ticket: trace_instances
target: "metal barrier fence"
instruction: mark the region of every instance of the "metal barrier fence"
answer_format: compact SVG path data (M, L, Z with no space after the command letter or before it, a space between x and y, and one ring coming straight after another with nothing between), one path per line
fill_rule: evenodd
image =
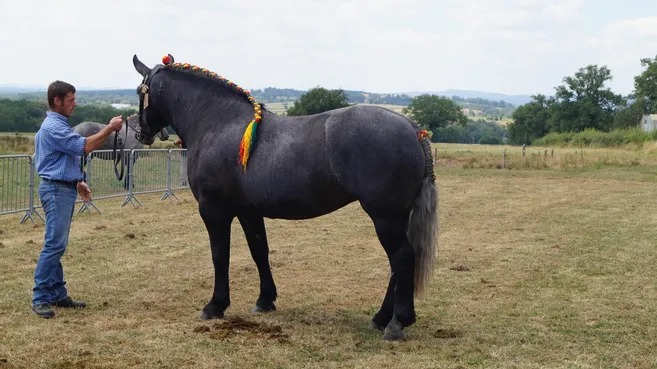
M91 153L86 157L85 166L88 184L92 191L92 201L84 202L78 198L76 202L82 204L77 213L87 211L91 213L92 209L101 214L95 202L111 198L125 197L121 207L131 203L134 207L143 206L136 196L141 194L156 193L163 193L161 200L177 198L174 191L189 188L187 177L186 149L137 149L125 152L123 160L126 165L123 180L119 181L115 176L114 159L112 150L98 150ZM29 219L33 224L36 216L44 222L44 218L37 211L41 206L37 188L41 180L36 172L33 155L0 155L0 215L23 213L21 224Z

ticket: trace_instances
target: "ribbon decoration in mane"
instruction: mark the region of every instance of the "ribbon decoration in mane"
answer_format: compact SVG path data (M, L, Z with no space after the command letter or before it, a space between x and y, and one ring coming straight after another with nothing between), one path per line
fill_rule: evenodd
M210 72L208 69L185 63L174 62L173 58L169 54L161 58L165 69L191 71L198 72L202 75L209 77L218 81L224 85L246 96L249 102L253 105L254 111L254 117L248 125L241 141L239 151L239 163L243 166L243 170L246 171L248 159L254 147L256 139L256 132L258 125L262 118L262 110L261 106L255 99L248 90L244 89L233 82L219 75L214 72Z

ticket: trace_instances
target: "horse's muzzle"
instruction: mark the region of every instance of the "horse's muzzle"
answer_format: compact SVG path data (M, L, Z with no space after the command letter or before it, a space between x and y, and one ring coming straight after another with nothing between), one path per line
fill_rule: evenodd
M135 138L140 142L143 144L147 145L151 145L154 143L155 139L154 137L149 137L144 135L139 132L138 132L136 133L135 134Z

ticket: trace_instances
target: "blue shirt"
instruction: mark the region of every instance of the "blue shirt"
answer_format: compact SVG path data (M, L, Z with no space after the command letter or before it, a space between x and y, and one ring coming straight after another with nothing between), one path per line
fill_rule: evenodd
M40 177L44 179L67 181L79 181L83 179L83 175L80 166L80 159L84 154L84 146L86 139L73 131L68 122L67 118L55 112L47 111L46 116L39 130L36 134L34 139L35 147L35 163L37 172Z

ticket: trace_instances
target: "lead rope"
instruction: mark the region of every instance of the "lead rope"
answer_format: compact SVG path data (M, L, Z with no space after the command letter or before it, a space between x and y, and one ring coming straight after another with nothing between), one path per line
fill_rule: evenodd
M124 147L127 141L128 133L128 129L127 120L122 116L123 123L125 126L125 139L122 143L120 148L120 152L118 156L116 154L117 150L120 131L116 131L115 134L113 148L113 156L115 159L114 168L115 176L119 181L123 180L125 163L124 164L123 157ZM120 168L121 166L120 175L117 167L120 161Z

